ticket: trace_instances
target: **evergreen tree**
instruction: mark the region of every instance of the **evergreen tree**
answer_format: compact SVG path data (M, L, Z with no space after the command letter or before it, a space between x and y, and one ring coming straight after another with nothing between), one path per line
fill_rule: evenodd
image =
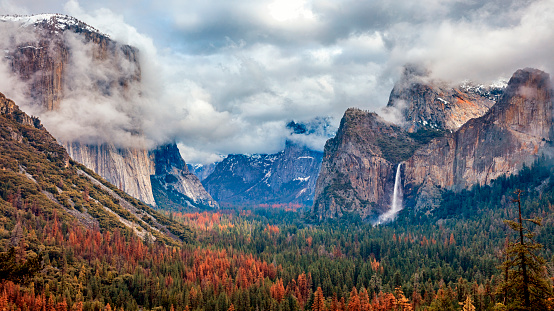
M509 243L507 250L507 259L502 265L502 271L507 274L504 281L499 288L501 292L507 293L507 305L508 310L546 310L546 299L551 297L552 293L544 274L545 259L536 254L543 246L535 241L534 238L535 234L529 229L523 226L523 220L527 221L536 225L541 226L541 219L523 219L521 211L521 190L516 190L517 198L513 202L518 204L518 221L505 220L504 222L512 229L518 233L518 241L514 243Z
M315 293L314 294L314 300L312 306L312 310L315 311L324 311L326 310L325 305L325 300L321 287L318 287Z
M462 311L475 311L476 309L474 305L473 304L472 299L470 295L467 295L467 296L466 300L462 303L463 302L458 303L462 306Z
M20 283L25 281L33 277L37 272L41 270L42 266L42 254L38 255L27 260L23 262L19 262L16 258L16 252L14 247L11 247L8 252L0 253L0 281L7 280L12 281L16 283Z

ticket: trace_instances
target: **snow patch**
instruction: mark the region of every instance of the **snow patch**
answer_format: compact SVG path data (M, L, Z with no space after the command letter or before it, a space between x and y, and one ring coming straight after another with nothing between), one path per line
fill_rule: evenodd
M19 49L22 49L31 48L36 50L44 48L42 47L29 46L25 46L23 47L19 47Z
M439 97L437 97L437 99L445 104L449 104L449 102Z

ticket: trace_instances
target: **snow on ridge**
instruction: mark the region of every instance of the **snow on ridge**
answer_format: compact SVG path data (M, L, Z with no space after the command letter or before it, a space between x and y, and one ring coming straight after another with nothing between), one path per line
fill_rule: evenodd
M28 48L37 49L41 49L44 47L38 47L32 46L28 45L30 46L19 47L19 49L24 49Z
M496 81L489 85L489 87L500 89L505 89L507 87L508 83L508 81L504 79L503 79Z
M442 98L438 97L437 98L437 99L446 105L450 103Z
M101 32L97 29L73 17L66 15L55 13L44 13L46 14L26 15L0 15L0 22L12 22L21 23L21 27L37 26L43 23L47 23L53 26L60 31L64 31L72 27L79 27L91 32L97 33L104 36L109 37L108 35Z

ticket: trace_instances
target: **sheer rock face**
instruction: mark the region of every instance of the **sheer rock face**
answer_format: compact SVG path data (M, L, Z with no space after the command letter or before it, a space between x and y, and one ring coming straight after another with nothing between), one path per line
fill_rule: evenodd
M122 190L148 204L155 205L155 201L153 196L150 179L150 175L155 174L155 167L152 155L146 149L118 148L111 144L89 145L83 144L78 143L66 143L65 147L73 159L91 169Z
M460 190L478 183L483 185L500 176L517 173L524 163L531 163L547 146L551 146L554 137L552 87L548 74L534 69L523 69L516 72L510 80L506 89L496 104L482 116L468 121L456 131L423 143L414 139L416 133L409 134L410 127L404 129L388 123L373 113L350 109L344 115L337 136L327 141L321 172L317 183L313 215L317 218L341 216L344 212L354 211L365 217L373 217L380 214L390 206L395 170L397 164L403 161L402 178L405 195L413 197L415 208L433 208L442 189Z
M232 206L257 205L264 204L287 204L312 205L315 185L322 159L322 153L308 149L293 143L287 142L285 149L279 153L267 155L230 155L221 162L217 163L214 170L202 183L209 193L221 204Z
M14 72L29 86L27 95L33 105L42 109L52 111L58 110L66 92L73 87L68 74L73 66L71 57L72 49L70 40L79 40L91 48L86 56L92 58L91 62L111 68L115 72L120 72L119 76L107 76L95 85L99 94L109 94L115 90L125 95L132 83L140 83L141 75L138 50L131 46L119 44L90 26L69 16L53 14L31 16L0 16L0 23L13 23L20 28L26 40L16 40L17 44L6 51L6 56ZM139 146L132 148L121 148L110 143L83 143L78 141L62 142L72 158L82 163L122 190L150 205L156 205L151 182L151 175L156 175L157 163L156 155L160 154ZM174 173L181 178L181 186L174 189L189 197L192 202L212 202L207 205L216 206L195 176L189 173L185 166L173 167ZM170 150L173 156L181 158L176 147Z
M111 62L115 69L124 66L116 61L117 56L122 55L124 59L135 65L130 75L127 69L126 74L110 81L99 81L99 85L106 91L111 87L121 86L126 87L131 81L140 81L140 65L138 61L138 50L131 46L119 44L90 26L74 18L68 16L55 14L45 14L41 15L12 17L13 16L4 16L0 18L0 22L7 23L13 23L20 26L22 34L23 41L19 40L15 47L8 49L5 57L9 59L13 71L17 73L21 79L28 83L29 87L28 95L35 105L51 110L59 109L60 103L64 97L64 89L67 85L67 68L70 64L71 47L68 41L68 34L75 34L76 38L90 45L92 58L99 63Z
M401 124L404 129L410 132L416 132L422 128L429 127L436 129L456 130L470 119L479 117L485 114L498 98L502 91L502 87L488 86L474 86L468 83L461 86L452 86L444 82L431 80L426 74L411 67L406 67L403 75L391 92L386 110L399 109L402 120Z

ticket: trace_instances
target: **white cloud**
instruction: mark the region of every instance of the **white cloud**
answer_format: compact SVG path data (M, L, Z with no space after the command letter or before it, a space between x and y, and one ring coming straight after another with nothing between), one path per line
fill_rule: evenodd
M300 19L314 19L315 17L311 9L307 7L307 1L303 0L276 0L267 5L268 10L269 8L269 13L276 21L282 22Z
M102 103L80 101L73 105L82 109L112 122L104 130L132 129L136 121L149 141L158 142L174 139L180 142L188 162L205 162L227 153L271 153L282 147L288 134L284 127L291 120L311 120L319 116L331 116L330 123L336 127L346 109L353 106L376 111L386 105L389 94L402 66L407 63L425 64L432 72L433 77L454 81L469 79L484 82L511 75L518 68L532 66L553 72L551 52L554 47L554 0L519 1L515 0L426 0L417 2L405 0L377 1L340 0L260 1L192 0L188 1L162 0L149 4L142 1L121 2L104 0L89 2L71 0L63 4L53 0L22 0L17 2L2 0L0 8L38 13L49 7L74 15L123 43L137 46L140 50L143 83L139 86L141 96L130 101L128 106L109 99ZM324 139L297 138L313 147L322 146ZM392 111L388 118L394 120L396 116Z
M534 1L525 8L518 8L517 12L510 11L506 14L518 22L499 26L480 19L468 19L460 21L441 20L423 25L416 29L410 29L411 25L407 24L397 25L390 31L402 34L392 50L391 64L397 65L408 62L417 62L426 64L431 71L433 76L456 82L468 79L479 81L489 81L502 76L509 77L515 70L525 67L535 67L552 72L553 64L551 57L551 52L554 47L554 30L551 26L554 22L554 2L550 0Z

